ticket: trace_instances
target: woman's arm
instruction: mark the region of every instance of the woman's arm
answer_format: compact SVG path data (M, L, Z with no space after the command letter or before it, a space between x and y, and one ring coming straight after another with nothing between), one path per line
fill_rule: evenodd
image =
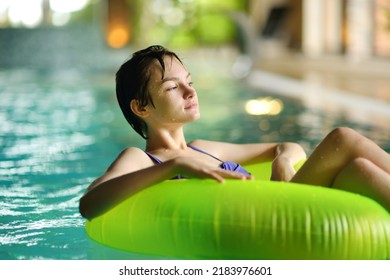
M237 179L247 179L249 177L239 173L224 170L215 166L210 166L195 158L189 159L185 157L180 157L155 165L144 152L136 148L130 148L122 152L109 168L105 174L93 182L88 188L86 192L80 199L79 210L82 216L88 219L91 219L103 213L133 194L152 185L174 177L180 174L184 176L202 178L211 178L221 182L226 178Z
M224 161L229 160L245 165L264 161L273 161L272 174L271 180L278 180L289 181L295 173L293 166L302 160L306 158L306 154L302 147L298 144L289 142L283 143L264 143L242 144L235 144L220 142L215 142L203 140L196 140L191 143L191 145L198 147L214 155Z

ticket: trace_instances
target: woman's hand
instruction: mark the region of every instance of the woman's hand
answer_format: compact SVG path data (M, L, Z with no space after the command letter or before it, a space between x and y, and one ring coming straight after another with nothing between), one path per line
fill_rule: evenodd
M175 164L177 167L177 173L182 176L186 176L194 178L209 178L219 181L217 182L222 182L226 179L239 179L241 180L252 179L252 175L246 175L238 172L230 171L225 170L218 167L206 164L202 161L196 158L180 157L174 159Z

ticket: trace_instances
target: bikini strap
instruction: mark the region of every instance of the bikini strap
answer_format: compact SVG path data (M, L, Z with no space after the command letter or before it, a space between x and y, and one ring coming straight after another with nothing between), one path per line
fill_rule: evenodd
M155 156L150 153L146 151L144 152L154 161L159 164L163 163L162 162L162 161Z
M209 153L198 148L191 145L189 145L187 146L194 150L200 152L209 156L223 163L223 161L216 157L211 154L209 154Z
M163 162L155 156L150 153L146 151L144 151L150 158L158 164L160 164ZM186 178L184 177L179 174L177 176L172 178L173 179L179 179Z
M189 145L187 146L194 150L207 155L223 163L223 161L209 153L198 148L191 145ZM159 164L163 163L162 162L162 161L155 156L150 153L146 151L144 152L154 161Z

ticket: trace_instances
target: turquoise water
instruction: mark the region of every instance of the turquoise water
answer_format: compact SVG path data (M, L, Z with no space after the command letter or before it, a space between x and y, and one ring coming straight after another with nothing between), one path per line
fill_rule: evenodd
M0 259L149 259L154 257L126 253L108 248L90 240L84 231L84 221L78 212L78 200L90 182L102 173L122 149L129 145L143 147L142 139L132 132L119 111L114 94L114 73L109 71L92 74L68 70L48 72L25 70L0 71L0 150ZM200 72L193 75L200 99L202 117L198 122L190 124L186 129L188 140L200 138L241 143L259 141L295 141L301 143L310 152L322 137L334 127L342 125L352 126L372 138L390 152L390 133L372 125L363 125L350 122L341 115L329 115L305 107L291 100L247 87L242 83L226 77L211 77ZM245 112L245 101L261 97L279 98L284 106L280 114L273 116L252 116Z

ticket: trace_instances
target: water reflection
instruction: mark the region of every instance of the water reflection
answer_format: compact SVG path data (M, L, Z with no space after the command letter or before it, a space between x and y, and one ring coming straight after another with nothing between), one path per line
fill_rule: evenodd
M0 240L1 246L0 257L11 258L61 258L61 251L54 254L46 251L57 242L55 235L61 235L69 228L82 230L84 221L78 213L78 199L98 170L94 170L91 161L93 156L86 151L100 141L96 132L94 122L106 123L114 120L113 114L103 106L98 106L96 95L100 92L81 77L77 78L72 74L56 75L14 70L0 73L0 92L2 99L0 106L0 119L2 123L0 127L1 142L0 159ZM40 252L35 255L28 255L25 246L39 248ZM69 247L69 240L64 240L58 247ZM82 239L81 231L73 238ZM101 115L97 108L103 109ZM96 156L95 161L99 160L100 156ZM67 77L72 77L66 83ZM85 168L89 164L91 168Z
M276 115L280 114L283 109L283 102L279 99L275 99L270 97L266 97L264 98L252 99L247 101L245 107L246 112L251 115Z

